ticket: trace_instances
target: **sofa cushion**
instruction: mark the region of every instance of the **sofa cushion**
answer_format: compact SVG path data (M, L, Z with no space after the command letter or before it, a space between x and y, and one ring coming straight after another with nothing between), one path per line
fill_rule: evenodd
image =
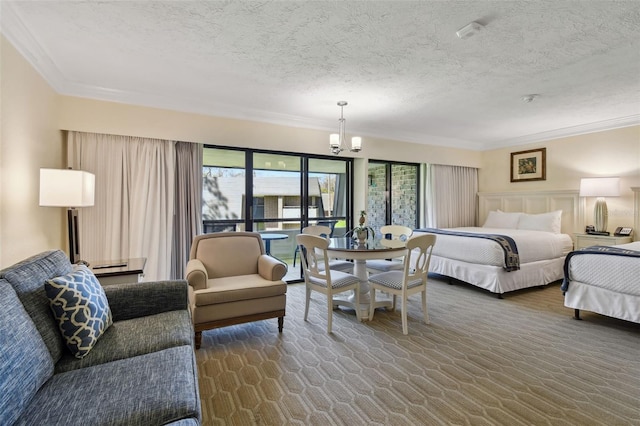
M73 269L65 253L60 250L54 250L41 253L26 259L12 266L0 271L0 278L6 279L13 287L44 341L53 359L55 364L66 350L59 331L58 325L49 306L49 300L45 292L44 285L45 281L51 278L67 274Z
M245 300L201 306L193 310L193 321L196 326L204 323L256 315L273 312L281 311L283 316L286 308L286 293L280 295L251 300Z
M219 278L215 279L209 279L207 283L207 289L195 291L195 300L196 306L200 306L237 301L257 299L279 295L286 293L287 287L283 281L268 281L257 274Z
M76 358L82 358L87 355L107 328L112 324L112 317L107 298L102 287L93 273L84 265L76 265L71 273L63 276L53 278L45 282L45 288L54 316L58 321L60 331L68 348Z
M160 281L136 283L128 283L107 285L104 289L111 309L114 322L176 310L188 309L188 283L184 280L174 280L170 281Z
M53 375L54 366L48 349L12 287L4 280L0 280L0 346L1 350L0 357L0 425L12 424L19 416L40 387Z
M16 425L88 425L96 426L105 425L160 425L188 418L200 418L200 407L196 368L193 347L189 345L171 348L136 357L116 361L54 375L37 393L29 406L17 420Z
M58 373L91 366L153 352L173 347L185 345L193 345L193 328L189 311L186 309L177 311L172 311L133 319L114 322L105 332L87 356L79 360L70 354L64 355L55 366L55 372Z

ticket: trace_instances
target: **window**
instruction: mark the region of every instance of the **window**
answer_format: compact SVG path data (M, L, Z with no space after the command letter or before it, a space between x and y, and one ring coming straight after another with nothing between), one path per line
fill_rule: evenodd
M415 230L419 225L419 164L399 163L377 161L370 161L368 167L368 192L367 223L379 234L381 225L394 224L407 226Z
M289 264L288 280L300 279L299 262L293 269L293 258L295 250L295 237L305 225L330 222L338 232L344 233L351 222L352 159L314 156L302 154L272 152L244 149L205 147L203 153L203 228L205 232L236 231L247 230L287 236L269 241L270 254Z

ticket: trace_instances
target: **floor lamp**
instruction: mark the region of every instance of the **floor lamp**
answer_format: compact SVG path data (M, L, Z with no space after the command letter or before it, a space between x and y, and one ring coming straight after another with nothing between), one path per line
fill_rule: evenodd
M581 178L580 191L579 195L582 197L598 197L594 209L594 224L596 232L608 235L606 231L608 223L608 210L604 197L609 196L620 196L619 177L609 177L607 178Z
M83 171L68 169L40 169L40 190L39 205L53 207L67 207L67 213L69 240L69 256L71 263L76 263L80 262L79 232L78 207L88 207L94 205L95 174Z

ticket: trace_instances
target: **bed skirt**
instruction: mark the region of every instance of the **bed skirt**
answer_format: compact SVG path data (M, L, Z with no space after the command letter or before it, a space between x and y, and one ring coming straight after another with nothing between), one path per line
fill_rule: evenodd
M495 293L501 294L521 289L546 285L563 279L563 273L564 257L521 264L518 271L507 272L502 267L486 265L473 264L432 255L429 271L441 275L454 278Z
M569 308L585 310L612 317L637 323L640 323L640 296L620 293L603 288L587 284L577 281L571 281L569 288L564 297L564 305Z

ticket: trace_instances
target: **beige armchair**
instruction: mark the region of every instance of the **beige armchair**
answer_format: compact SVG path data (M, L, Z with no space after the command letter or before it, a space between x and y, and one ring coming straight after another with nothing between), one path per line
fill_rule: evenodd
M264 245L259 233L249 232L221 232L196 236L193 241L186 271L186 279L189 284L189 296L195 333L196 349L201 345L202 331L237 324L278 317L278 331L282 332L285 313L287 285L282 279L286 273L288 267L282 262L265 254Z

